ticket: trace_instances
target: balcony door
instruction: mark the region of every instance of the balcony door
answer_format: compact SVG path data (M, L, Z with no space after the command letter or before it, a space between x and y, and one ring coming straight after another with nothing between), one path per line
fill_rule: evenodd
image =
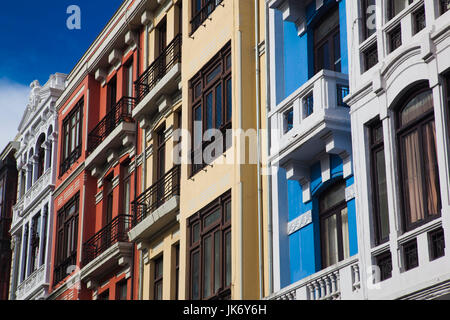
M159 77L157 78L161 78L165 75L165 71L167 63L167 58L165 54L165 50L167 46L167 22L165 17L159 25L158 24L157 33L158 37L157 41L157 57L159 57L159 61L158 72Z
M342 180L327 189L321 196L319 200L320 212L321 243L322 253L322 269L325 269L339 262L344 260L350 256L348 221L348 210L345 195L346 182Z
M315 70L315 74L322 70L330 70L338 72L341 72L341 59L340 36L339 13L339 8L336 6L333 10L318 22L314 29L314 48Z
M116 105L117 93L117 80L115 75L109 82L107 86L107 93L108 97L107 106L107 112L111 111L115 106Z
M112 182L110 178L106 180L105 191L105 200L106 200L105 204L105 208L103 220L103 241L102 246L104 250L109 247L111 243L113 230L111 228L111 223L113 215L113 206L114 202L113 193Z
M157 192L157 207L159 207L160 203L162 204L164 200L165 192L165 188L166 188L164 179L166 171L165 162L166 162L166 158L165 129L165 125L157 133L158 138L157 165L157 179L158 183Z

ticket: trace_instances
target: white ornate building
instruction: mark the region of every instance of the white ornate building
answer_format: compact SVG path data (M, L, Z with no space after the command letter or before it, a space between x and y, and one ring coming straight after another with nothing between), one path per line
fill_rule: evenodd
M17 202L13 210L13 218L11 229L13 252L10 300L30 300L43 299L47 296L50 273L51 239L53 208L53 192L56 176L56 167L58 124L55 104L64 89L66 74L55 73L43 87L36 80L30 85L31 89L30 98L19 127L19 137L20 147L16 155L19 176Z
M348 1L347 11L349 47L351 56L349 69L351 93L346 102L351 108L352 135L358 220L358 242L360 256L363 297L369 299L441 299L450 297L450 171L449 153L450 139L450 0L419 0L409 1L367 0L363 1Z

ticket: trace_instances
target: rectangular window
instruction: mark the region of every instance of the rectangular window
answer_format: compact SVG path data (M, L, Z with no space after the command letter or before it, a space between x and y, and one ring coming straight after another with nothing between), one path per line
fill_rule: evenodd
M110 300L109 294L109 290L107 290L102 293L98 295L97 300L102 301L106 301Z
M376 17L375 15L376 11L375 0L363 0L361 10L362 8L362 15L363 19L362 23L363 29L363 41L367 39L373 34L376 32Z
M231 216L231 192L224 195L193 216L189 221L190 237L190 298L193 300L209 300L216 299L229 300L231 297L231 220L227 217Z
M412 0L388 0L388 16L389 20L393 18L403 10L410 4L414 1Z
M41 214L39 213L32 219L31 238L31 244L30 242L31 250L31 274L39 268L39 260L40 256L39 252L40 248L40 241L41 237L40 233L41 225Z
M28 258L29 232L29 226L27 223L25 226L24 234L23 251L22 270L22 276L21 280L24 281L28 276L28 268L27 270L28 264Z
M294 128L294 111L292 108L285 112L283 117L284 119L284 132L285 134L290 131Z
M5 177L4 177L0 179L0 219L7 217L6 216L5 212L4 203L5 183ZM5 217L4 216L5 214Z
M125 301L127 300L128 290L128 284L126 280L119 282L116 286L116 300Z
M450 0L439 0L440 2L440 11L441 15L448 11L449 9L450 11Z
M378 120L370 126L371 169L373 196L373 205L375 240L377 246L388 241L389 239L390 228L389 223L389 214L387 193L386 170L383 128L381 121Z
M163 300L163 257L160 257L154 261L154 300Z
M313 92L312 92L306 96L303 100L304 117L302 118L306 118L310 116L314 113L314 99Z
M58 283L68 276L67 271L68 267L77 265L77 251L78 229L79 205L79 194L78 194L67 203L63 208L59 210L57 220L57 239L56 247L57 249L55 261L54 280L54 284Z
M341 71L341 58L340 35L339 10L337 6L330 14L321 20L321 23L316 26L314 32L314 46L315 68L316 73L324 69L339 72Z
M108 83L107 86L107 93L108 97L107 106L107 113L115 107L117 102L117 79L115 75Z
M378 53L377 44L374 44L368 48L363 52L364 66L364 72L369 70L373 67L378 63Z
M377 267L378 265L379 271L379 281L381 282L386 280L392 277L392 256L390 251L386 252L379 255L375 258L376 262Z
M336 89L337 87L337 106L349 108L349 106L345 103L344 102L345 97L349 96L350 90L348 85L337 84Z
M131 59L126 65L124 69L124 83L123 81L124 88L124 92L123 96L126 97L133 97L133 60ZM129 110L130 115L131 114L131 110Z
M414 30L413 29L414 34L416 34L420 31L424 29L426 27L426 23L425 8L423 5L422 7L415 12L414 12L413 16Z
M444 232L443 228L439 228L439 229L433 231L428 234L429 241L429 245L430 261L432 261L444 256L445 256L445 245Z
M60 170L60 176L62 176L70 167L81 156L82 134L83 113L84 99L81 99L74 108L68 116L63 120L62 133L63 140L62 143L62 150L61 154L62 156Z
M203 153L205 149L210 143L214 143L217 136L213 137L205 137L205 133L212 128L220 131L223 139L222 145L223 150L212 156L215 159L231 147L230 139L227 138L228 131L232 126L231 120L232 116L232 98L231 65L231 43L229 43L190 81L191 95L190 103L192 110L192 122L191 129L193 141L193 151L191 157L193 165L191 174L194 175L210 162L209 159L203 159ZM206 141L202 141L204 137Z
M403 249L404 267L405 271L408 271L419 266L418 253L417 243L417 239L414 239L403 245Z
M180 260L180 246L178 243L175 247L175 300L178 300L179 298L179 286Z
M394 51L402 45L401 27L399 24L398 26L388 33L389 45L389 52L393 52Z

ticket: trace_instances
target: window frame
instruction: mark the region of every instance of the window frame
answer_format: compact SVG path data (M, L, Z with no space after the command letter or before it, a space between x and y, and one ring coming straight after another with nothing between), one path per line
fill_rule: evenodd
M406 202L408 198L407 191L403 182L404 180L404 173L407 172L405 157L406 157L402 150L402 139L413 132L417 132L419 141L418 147L421 152L422 151L424 142L423 135L423 127L431 122L435 122L434 107L434 100L433 103L433 108L427 111L423 114L415 118L408 123L403 125L401 123L401 114L404 109L414 98L427 91L433 92L428 86L421 84L408 91L410 93L415 93L411 96L410 94L404 94L405 97L399 101L395 112L397 152L397 165L399 176L400 187L399 189L401 209L401 216L403 231L406 232L416 229L418 227L441 217L442 205L442 196L440 192L440 181L439 172L437 173L438 185L437 191L438 191L437 199L438 211L436 215L430 215L425 209L424 214L424 218L413 223L409 222L409 216L406 211L407 206ZM424 201L426 203L427 188L426 187L425 180L422 175L422 186ZM424 163L424 153L420 152L420 165L423 173ZM436 153L436 162L439 169L438 158Z
M375 29L374 32L370 34L369 29L367 25L369 17L370 17L367 11L368 11L368 7L372 5L368 3L371 1L376 1L374 0L362 0L361 2L362 30L362 42L363 42L368 39L374 34L377 33Z
M84 100L83 96L76 104L69 114L69 115L65 117L62 123L62 133L61 150L60 177L66 173L70 168L81 156L82 147L83 127L83 118ZM72 137L72 129L78 130L78 141L75 141L75 145L73 150L70 150L70 146L74 143L74 137ZM79 120L73 128L72 124L71 124L74 117L76 118L79 112ZM76 127L78 124L78 128ZM66 138L68 139L66 142Z
M189 241L188 245L189 295L190 299L194 299L193 296L192 257L198 253L199 257L198 280L199 300L212 300L231 299L231 283L227 284L226 270L227 256L225 239L227 235L232 232L231 219L227 221L227 206L232 204L231 192L229 191L223 195L194 215L188 219L188 237ZM212 238L211 252L214 253L211 255L210 286L211 293L207 298L204 294L204 251L205 247L204 243L206 238ZM220 285L216 292L214 292L216 283L215 282L216 268L214 260L215 246L214 237L219 232L219 264L218 268ZM205 226L205 219L218 211L220 209L220 217L207 226ZM199 227L199 236L195 243L192 235L193 229L197 224Z
M163 269L164 267L164 259L163 255L158 256L160 257L155 258L153 263L154 267L153 288L153 300L157 301L161 301L163 299L164 295L163 288L164 275L164 271L165 270L161 270L160 276L158 276L159 267L159 263L161 263L161 268ZM161 297L158 297L158 293L157 290L160 286L161 288Z

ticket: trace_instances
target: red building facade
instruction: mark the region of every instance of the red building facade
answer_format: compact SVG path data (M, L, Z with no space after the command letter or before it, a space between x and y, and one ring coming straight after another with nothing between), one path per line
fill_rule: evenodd
M130 19L130 12L135 12L144 3L126 0L68 77L65 91L57 103L59 122L58 165L58 177L55 189L54 245L52 251L53 272L50 287L50 299L65 300L133 300L137 294L135 275L138 271L137 255L135 245L128 241L128 232L132 223L131 203L141 191L139 156L141 152L141 133L138 125L131 115L135 102L134 83L141 71L142 57L140 46L142 31L140 27L140 16Z

